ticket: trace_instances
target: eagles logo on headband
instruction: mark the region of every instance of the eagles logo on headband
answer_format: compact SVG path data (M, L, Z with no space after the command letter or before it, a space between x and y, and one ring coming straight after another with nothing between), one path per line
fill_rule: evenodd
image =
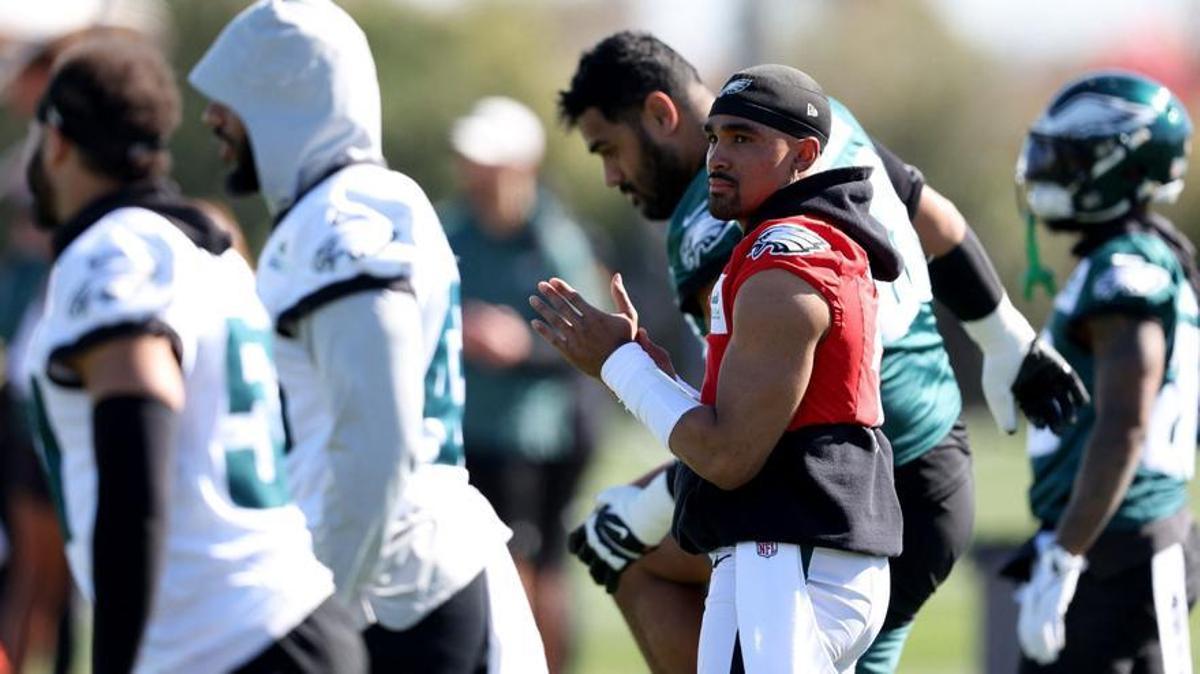
M710 109L709 115L725 114L746 118L799 138L815 136L825 143L829 137L831 122L829 101L818 83L802 71L787 66L770 64L752 67L734 74L728 79Z

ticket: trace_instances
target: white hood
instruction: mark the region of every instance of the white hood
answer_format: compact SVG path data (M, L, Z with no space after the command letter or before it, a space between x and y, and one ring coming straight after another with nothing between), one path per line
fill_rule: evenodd
M290 207L302 193L336 167L358 161L382 162L380 92L374 63L365 35L348 14L329 0L261 0L239 14L218 37L190 74L189 82L204 95L231 108L240 117L247 130L258 171L259 182L269 210L274 216Z

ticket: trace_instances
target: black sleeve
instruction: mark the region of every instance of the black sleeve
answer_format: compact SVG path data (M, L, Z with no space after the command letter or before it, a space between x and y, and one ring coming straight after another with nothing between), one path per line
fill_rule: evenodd
M872 139L877 153L881 159L894 190L906 207L911 221L915 217L924 185L924 178L919 169L905 162L879 141Z
M932 293L959 321L971 321L985 317L997 308L1005 293L1001 279L972 229L968 225L963 241L949 252L932 260L928 264Z
M111 340L146 335L166 337L170 342L177 362L182 363L183 357L182 341L176 331L165 322L157 318L117 323L97 328L84 334L73 342L54 348L48 360L47 376L58 385L69 388L82 388L82 381L79 375L69 364L72 358Z
M125 674L133 668L154 599L164 557L177 413L160 400L148 396L124 395L105 398L96 403L93 410L93 438L97 477L97 498L92 550L94 591L95 595L92 663L95 674Z
M302 298L295 304L281 313L276 322L276 330L283 336L294 337L296 324L303 318L319 308L336 300L356 293L374 290L386 289L415 294L410 279L406 276L384 278L363 274L328 285Z

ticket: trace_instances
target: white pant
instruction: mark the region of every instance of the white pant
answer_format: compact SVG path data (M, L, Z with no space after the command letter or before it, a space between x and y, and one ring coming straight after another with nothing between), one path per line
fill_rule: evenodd
M746 674L833 674L852 671L856 661L872 642L882 627L891 588L887 559L815 547L805 577L800 549L798 545L746 542L711 553L714 564L702 623L698 661L698 674L728 674L738 641Z
M1162 657L1162 667L1164 672L1183 674L1191 674L1192 670L1186 584L1186 569L1182 544L1175 544L1157 552L1152 559L1152 589Z
M489 604L489 635L488 674L546 674L547 668L543 644L534 620L530 604L507 546L499 545L493 551L492 558L485 567Z

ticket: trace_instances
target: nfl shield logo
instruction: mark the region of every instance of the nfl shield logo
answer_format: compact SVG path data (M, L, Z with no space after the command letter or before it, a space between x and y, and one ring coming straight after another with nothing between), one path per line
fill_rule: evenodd
M775 542L756 542L758 556L765 558L770 558L776 555L778 551L778 544Z

